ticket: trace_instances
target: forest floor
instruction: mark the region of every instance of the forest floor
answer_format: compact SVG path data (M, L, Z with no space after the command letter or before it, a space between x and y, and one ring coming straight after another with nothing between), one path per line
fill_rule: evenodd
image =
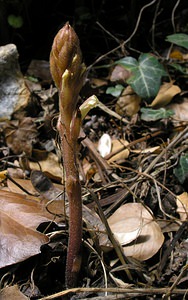
M147 99L135 92L129 83L130 73L120 64L114 65L112 61L105 66L100 63L90 66L86 81L80 93L80 104L93 95L99 98L99 104L89 112L82 124L83 131L79 139L79 153L78 168L82 189L83 211L83 233L82 264L77 288L65 290L65 269L68 239L68 221L67 198L65 191L65 177L58 133L56 128L58 116L58 91L54 85L50 74L48 62L33 60L23 76L24 86L27 90L25 102L16 108L9 119L0 119L0 213L1 217L0 234L1 255L0 270L0 299L66 299L67 294L73 299L187 299L188 269L187 259L188 247L188 223L187 219L188 209L188 130L187 51L180 46L170 49L168 59L159 58L168 70L168 76L163 76L156 96ZM151 87L150 81L146 86Z

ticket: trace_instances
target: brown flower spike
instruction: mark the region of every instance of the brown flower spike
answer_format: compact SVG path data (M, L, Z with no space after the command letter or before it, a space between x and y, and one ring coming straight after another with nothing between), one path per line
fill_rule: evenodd
M66 270L66 287L72 287L76 286L81 264L81 251L82 229L82 208L81 187L79 179L79 175L77 165L77 140L80 132L81 118L80 112L77 107L79 93L83 85L84 77L86 68L82 61L82 56L79 43L79 40L73 28L67 22L64 27L59 31L54 39L50 56L50 63L51 73L55 83L59 91L59 109L60 113L57 128L58 129L61 141L61 150L64 166L66 178L66 191L69 203L69 237Z

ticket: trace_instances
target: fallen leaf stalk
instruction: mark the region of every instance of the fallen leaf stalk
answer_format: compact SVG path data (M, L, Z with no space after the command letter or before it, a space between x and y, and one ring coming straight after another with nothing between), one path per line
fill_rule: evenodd
M66 287L74 287L76 286L81 264L82 223L82 210L81 187L79 179L79 174L77 166L77 142L80 131L81 123L81 115L79 109L77 108L78 96L83 84L86 66L82 63L82 57L78 38L72 27L67 22L64 27L58 32L54 40L50 56L50 63L51 73L55 83L59 90L59 109L60 113L57 128L59 132L61 143L61 150L66 178L66 191L69 203L69 237L67 258L66 267Z

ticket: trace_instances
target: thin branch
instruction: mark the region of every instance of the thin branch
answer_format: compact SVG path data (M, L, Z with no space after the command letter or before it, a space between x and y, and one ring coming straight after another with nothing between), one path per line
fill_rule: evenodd
M122 48L131 40L137 31L138 29L142 14L145 9L152 5L157 1L159 0L152 0L152 1L142 7L139 13L137 21L134 29L132 33L123 43L106 53L97 58L94 63L90 65L87 69L88 71L95 65L110 54L113 53Z
M55 299L59 297L65 296L72 293L83 293L88 292L95 293L106 292L118 294L119 293L124 293L126 297L127 294L136 294L136 296L152 295L158 294L156 295L162 295L167 293L168 289L167 287L161 288L136 288L132 287L132 288L85 288L74 288L59 292L55 294L38 299L41 300L48 300ZM182 295L187 294L187 289L174 289L171 294Z
M171 19L172 23L172 25L174 33L176 32L175 21L175 12L181 0L177 0L177 1L172 11Z

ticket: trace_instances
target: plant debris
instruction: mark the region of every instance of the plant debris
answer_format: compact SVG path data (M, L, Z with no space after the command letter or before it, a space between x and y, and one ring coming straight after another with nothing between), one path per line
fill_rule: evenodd
M23 105L19 103L23 96L15 92L19 102L12 107L10 112L0 116L0 251L1 257L0 266L1 282L0 299L99 299L186 299L188 278L187 274L188 194L187 182L188 178L188 157L187 62L188 38L179 23L179 30L167 32L164 44L156 51L155 31L159 28L152 29L152 47L149 51L135 50L129 44L139 28L143 10L153 5L157 17L159 8L154 0L140 10L137 24L132 34L122 42L99 24L100 30L119 44L113 51L99 57L86 70L82 60L78 37L75 32L71 31L73 43L66 34L71 28L68 22L59 35L65 35L69 44L64 45L61 39L54 41L51 56L51 69L55 85L50 74L50 65L46 59L34 59L22 75L18 64L17 67L20 80L16 81L19 92L24 87L26 92ZM69 276L67 276L67 261L69 254L70 223L73 218L75 227L77 215L81 216L82 232L72 248L76 254L68 267ZM70 159L77 173L74 181L70 170ZM8 70L4 75L5 84L11 73L11 66L6 64ZM81 199L82 215L77 212L76 204ZM65 49L66 55L59 66L59 59ZM70 188L72 181L79 185L77 189ZM78 261L77 252L81 253L82 261ZM82 17L88 18L86 11ZM0 107L5 105L0 99ZM80 275L74 280L75 273Z

